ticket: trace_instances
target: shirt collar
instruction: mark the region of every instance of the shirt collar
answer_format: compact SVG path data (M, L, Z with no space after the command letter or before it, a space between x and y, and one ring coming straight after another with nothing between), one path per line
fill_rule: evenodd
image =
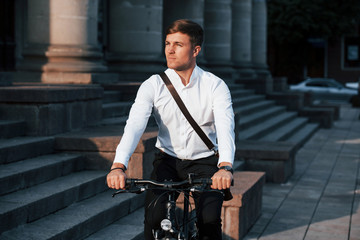
M199 68L196 64L195 67L191 75L190 80L188 85L186 86L183 85L179 76L175 71L175 70L169 68L164 72L167 74L173 85L176 85L177 87L186 88L190 87L195 84L198 79L199 73Z

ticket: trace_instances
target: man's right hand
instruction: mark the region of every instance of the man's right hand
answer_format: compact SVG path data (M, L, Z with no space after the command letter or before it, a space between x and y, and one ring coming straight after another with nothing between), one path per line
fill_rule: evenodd
M124 165L119 163L114 163L111 168L112 169L114 169L115 170L110 171L108 175L107 176L107 184L109 188L116 189L124 189L125 187L126 179L127 177L125 173L122 169L115 169L113 168L121 168L126 169Z

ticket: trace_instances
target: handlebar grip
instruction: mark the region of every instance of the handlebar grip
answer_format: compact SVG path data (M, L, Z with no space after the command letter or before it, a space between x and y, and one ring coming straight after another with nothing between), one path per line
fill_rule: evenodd
M212 185L212 179L210 178L204 178L200 179L194 179L192 182L195 184L201 184L210 185L208 186Z
M131 178L127 178L125 183L127 184L125 185L130 185L134 183L138 183L136 182L140 179Z
M205 178L203 179L197 179L193 180L193 183L196 184L201 184L212 185L212 179L208 178L209 179ZM232 178L231 185L232 186L234 186L234 181Z

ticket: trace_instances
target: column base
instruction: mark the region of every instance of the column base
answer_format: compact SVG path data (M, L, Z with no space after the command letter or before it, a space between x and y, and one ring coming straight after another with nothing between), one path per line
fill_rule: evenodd
M252 63L242 62L235 62L235 68L236 72L235 77L236 80L240 79L241 80L247 80L256 79L257 77L256 71L253 68L251 64Z
M7 73L6 79L8 79L7 83L22 83L27 82L34 83L57 84L98 84L102 85L104 84L115 83L119 81L119 75L115 73L82 73L60 72L36 72L24 71L15 72ZM2 77L3 73L0 73L0 79L4 78Z
M96 47L84 45L85 46L72 46L52 45L48 46L44 44L32 44L22 51L23 56L24 56L22 60L18 62L16 69L20 71L28 71L51 72L81 73L105 72L108 70L103 61L103 55L100 49Z
M253 68L257 75L257 78L260 79L265 79L270 77L271 79L271 74L269 70L267 65L265 64L253 64Z
M266 65L253 65L253 69L256 74L256 78L250 79L238 79L235 83L240 83L245 85L246 88L249 88L255 90L255 92L261 94L265 94L273 92L273 80L271 75L269 71L268 70Z

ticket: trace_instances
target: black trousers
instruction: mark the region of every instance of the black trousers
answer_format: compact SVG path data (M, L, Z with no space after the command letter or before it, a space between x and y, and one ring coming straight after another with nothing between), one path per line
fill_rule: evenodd
M197 160L181 160L160 151L156 156L153 164L154 168L150 178L159 181L171 180L174 181L181 181L187 179L189 173L194 173L196 178L211 178L218 169L217 166L218 157L214 156ZM199 236L201 240L222 240L221 219L221 211L223 200L223 195L216 192L206 192L199 194L194 194L194 198L197 217L197 225L199 232ZM158 191L147 191L145 203L145 228L144 232L146 240L152 240L153 238L152 229L160 229L160 221L166 217L166 203L168 199L168 195Z

